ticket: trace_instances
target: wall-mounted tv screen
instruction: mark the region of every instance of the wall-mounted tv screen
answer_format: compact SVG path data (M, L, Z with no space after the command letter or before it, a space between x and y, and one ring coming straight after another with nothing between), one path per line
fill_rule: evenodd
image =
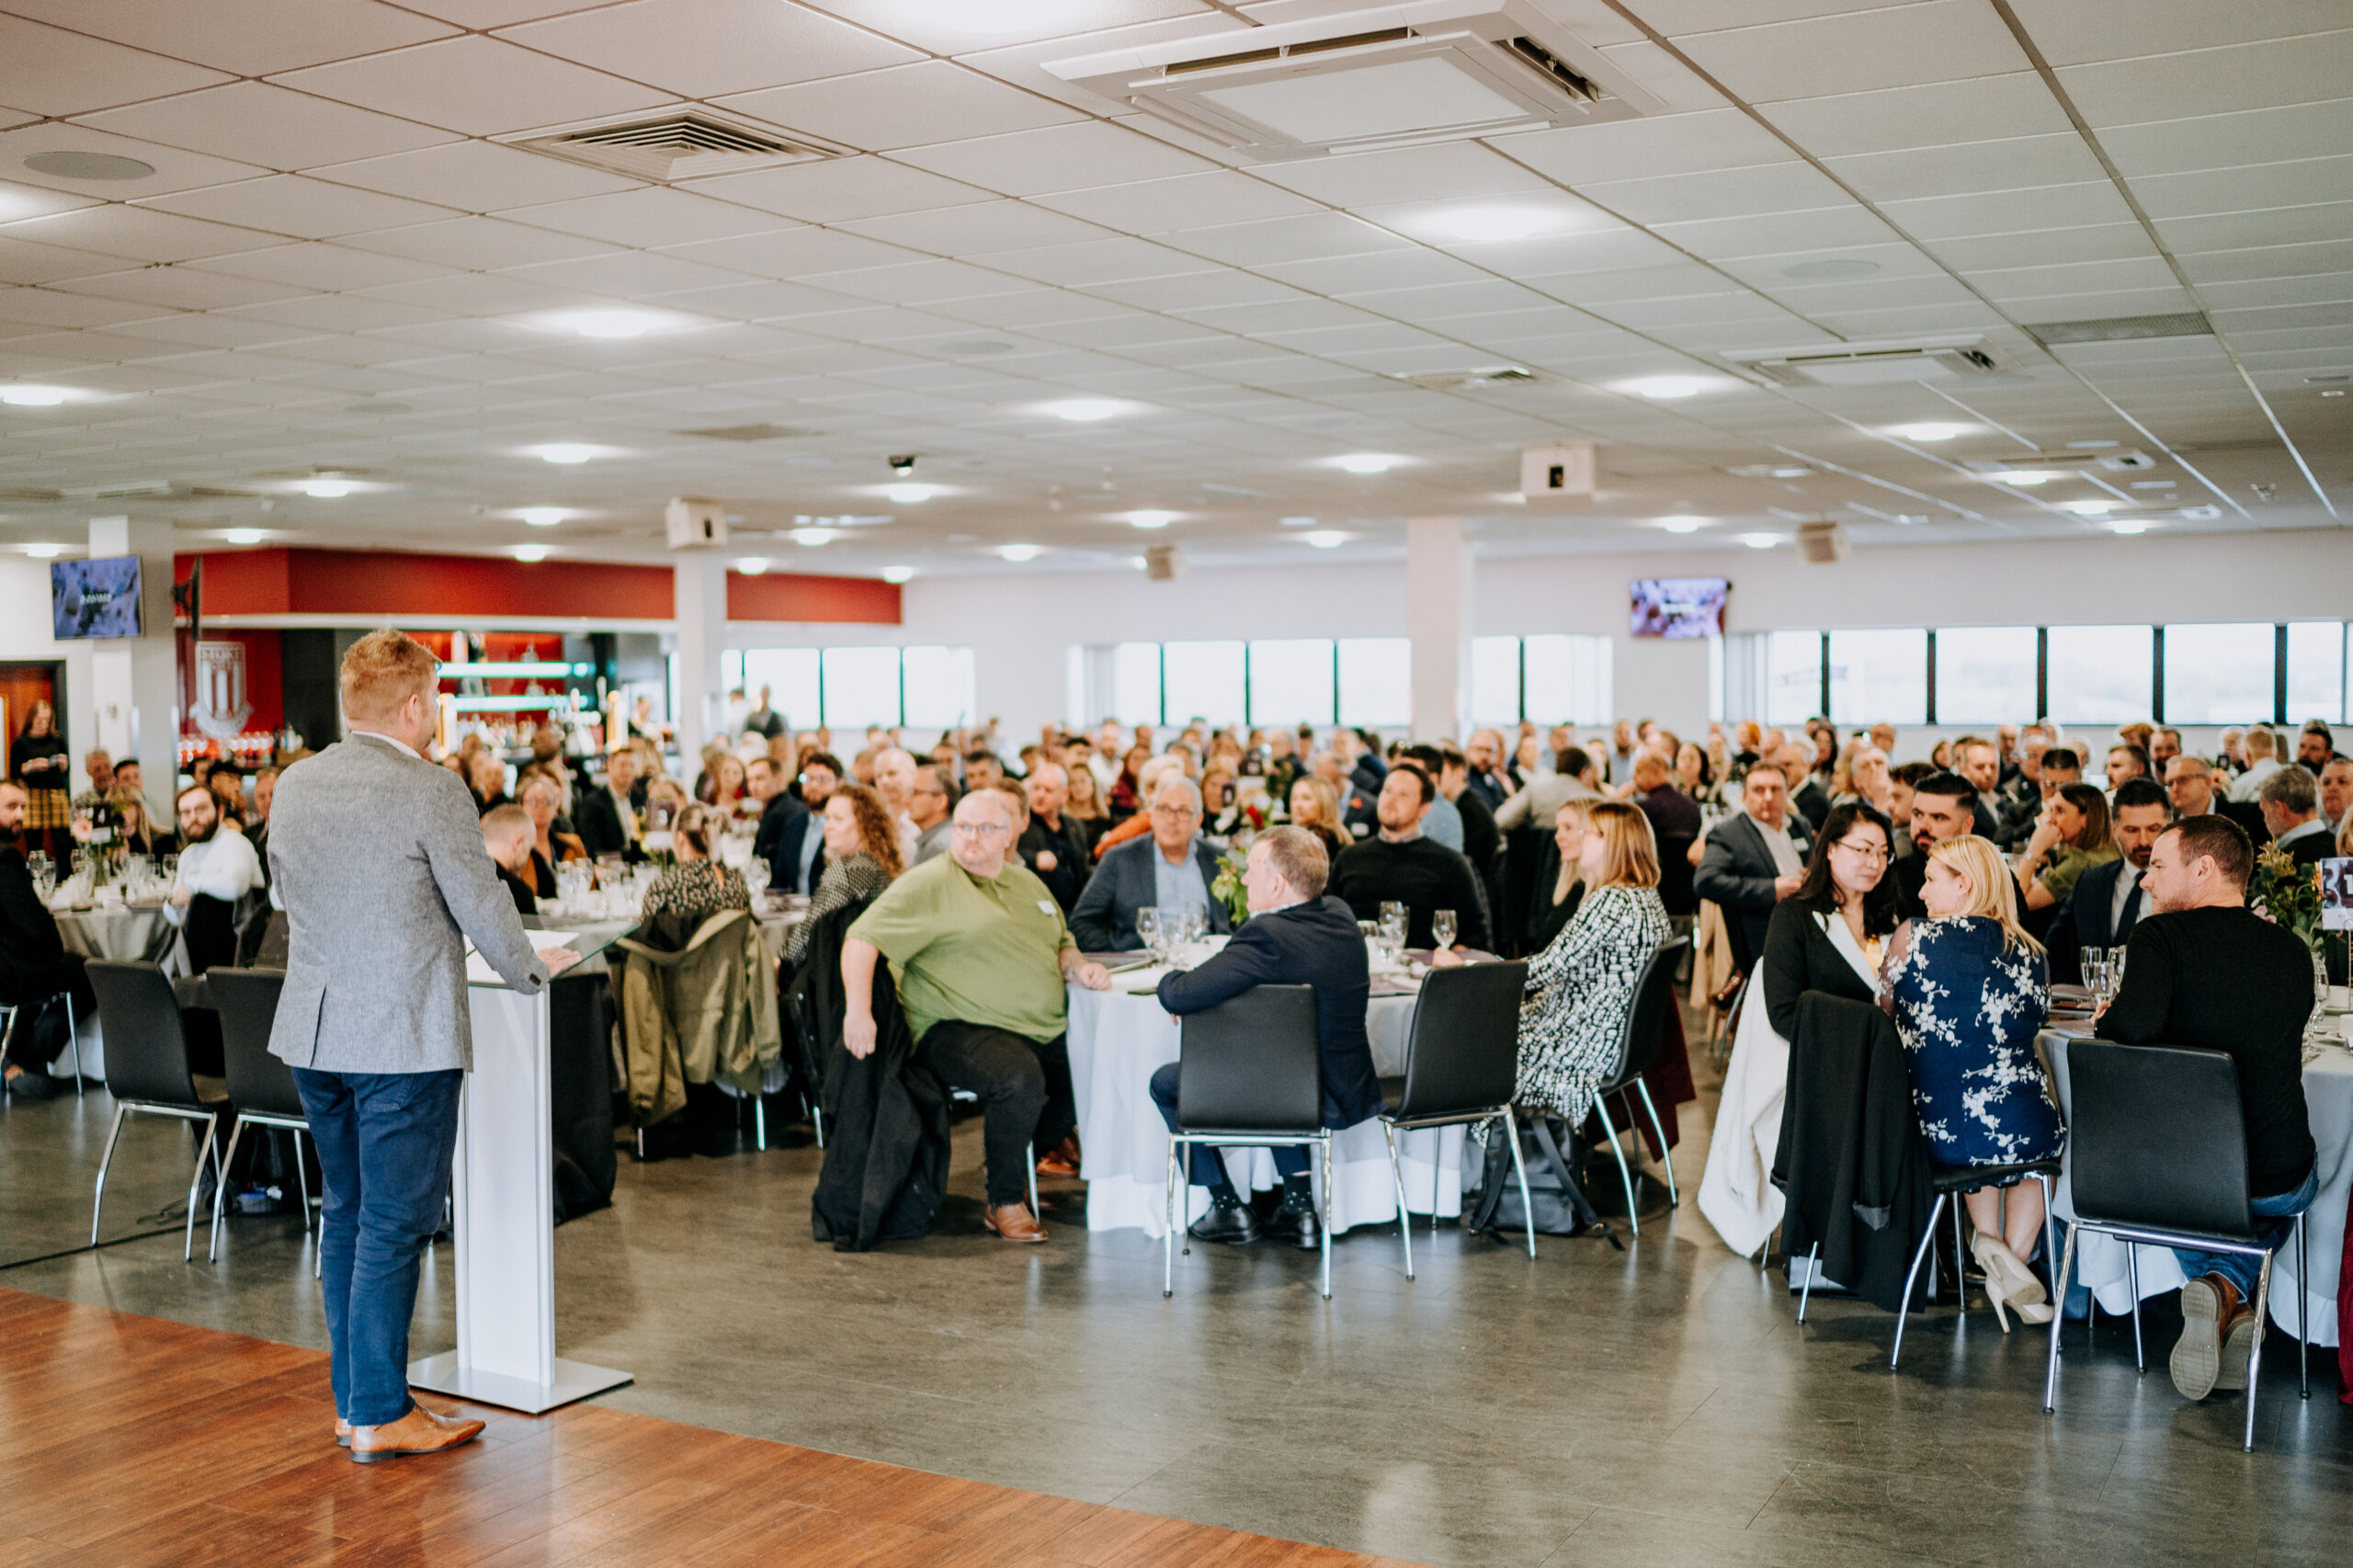
M135 556L60 561L51 562L53 636L60 640L134 638L142 635L141 558Z
M1635 579L1631 584L1631 629L1633 636L1690 639L1722 636L1729 581L1722 578L1677 578L1674 579Z

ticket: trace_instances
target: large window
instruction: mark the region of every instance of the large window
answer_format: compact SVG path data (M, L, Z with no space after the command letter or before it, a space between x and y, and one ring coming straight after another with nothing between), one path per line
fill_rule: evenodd
M1168 642L1163 650L1163 720L1171 724L1182 724L1198 718L1220 726L1245 722L1248 658L1245 642L1237 641Z
M889 647L835 647L824 650L822 658L823 700L825 724L835 729L859 730L871 725L889 726L902 722L902 708L900 649Z
M2336 622L2292 622L2287 628L2286 711L2283 720L2295 724L2317 716L2336 724L2348 720L2347 686L2348 654L2353 653L2353 626Z
M792 729L813 728L824 722L821 712L819 650L809 648L745 650L742 654L742 680L748 699L756 704L762 686L769 688L772 710Z
M976 722L976 664L972 648L928 645L907 646L903 653L904 723L912 727L945 729L967 727Z
M1337 715L1341 723L1354 727L1395 726L1407 724L1411 722L1412 676L1411 641L1405 638L1343 639L1336 643Z
M791 729L831 728L858 730L873 725L949 729L972 724L977 710L975 657L971 647L927 646L757 649L729 651L722 656L722 679L731 689L740 685L755 703L763 686L769 687L771 706Z
M2268 622L2167 625L2164 632L2164 711L2167 722L2177 724L2239 723L2271 714L2275 703L2276 627Z
M1938 723L1986 725L2017 721L2038 712L2039 637L2033 627L1938 628L1935 647L1936 716Z
M2046 687L2051 717L2062 722L2122 722L2149 716L2154 710L2154 628L2147 626L2115 625L2048 628Z
M1828 636L1829 718L1840 725L1855 725L1886 722L1904 726L1925 723L1927 713L1927 633L1921 629L1833 631Z
M1472 722L1483 725L1515 724L1521 719L1520 653L1518 638L1492 636L1474 638L1472 644L1471 702Z
M1298 639L1252 642L1247 648L1248 722L1255 726L1291 725L1302 722L1325 726L1335 721L1336 678L1335 644L1329 640Z
M1785 630L1767 633L1766 658L1766 723L1778 726L1800 724L1821 711L1824 663L1823 635L1819 631Z
M1162 653L1159 645L1153 643L1129 642L1118 644L1114 651L1110 715L1130 723L1160 722L1162 707Z
M1525 719L1542 724L1590 724L1605 722L1613 716L1611 644L1606 636L1542 634L1527 637L1495 636L1473 638L1472 648L1472 720L1484 725L1514 724Z

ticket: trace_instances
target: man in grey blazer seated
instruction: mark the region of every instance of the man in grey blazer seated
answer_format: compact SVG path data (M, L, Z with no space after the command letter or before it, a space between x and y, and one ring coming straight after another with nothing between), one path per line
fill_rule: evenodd
M360 1462L438 1451L471 1440L483 1423L439 1416L411 1399L406 1375L408 1335L424 1249L438 1228L451 1172L460 1085L472 1061L465 938L510 986L534 994L578 955L559 949L537 955L483 846L476 801L456 775L421 756L436 727L437 661L425 647L388 629L363 637L343 658L339 683L348 737L285 770L276 790L269 843L274 886L288 915L290 952L269 1049L292 1067L324 1177L320 1247L338 1437Z
M1203 813L1199 789L1181 774L1171 770L1156 784L1151 807L1151 835L1121 844L1105 854L1071 913L1068 926L1082 952L1135 951L1145 945L1135 926L1138 909L1158 908L1164 924L1191 909L1204 911L1211 934L1230 934L1233 926L1225 906L1211 891L1218 870L1217 856L1197 837Z

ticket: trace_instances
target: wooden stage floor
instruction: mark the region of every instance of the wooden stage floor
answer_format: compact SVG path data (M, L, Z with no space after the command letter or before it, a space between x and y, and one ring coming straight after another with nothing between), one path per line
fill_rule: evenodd
M477 1443L448 1455L360 1467L334 1445L326 1357L308 1349L2 1290L0 1296L0 1568L161 1568L165 1565L423 1564L512 1568L611 1564L616 1568L816 1564L847 1568L1387 1568L1390 1560L1174 1520L689 1426L585 1403L537 1418L481 1409L490 1426Z

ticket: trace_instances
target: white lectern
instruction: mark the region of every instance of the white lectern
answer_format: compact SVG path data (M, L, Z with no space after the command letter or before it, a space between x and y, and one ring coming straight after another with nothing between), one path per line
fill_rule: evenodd
M554 1355L550 990L525 996L491 978L477 959L471 961L470 1004L475 1064L463 1087L453 1183L457 1348L410 1363L409 1381L418 1388L534 1415L632 1381L627 1372L565 1360Z

